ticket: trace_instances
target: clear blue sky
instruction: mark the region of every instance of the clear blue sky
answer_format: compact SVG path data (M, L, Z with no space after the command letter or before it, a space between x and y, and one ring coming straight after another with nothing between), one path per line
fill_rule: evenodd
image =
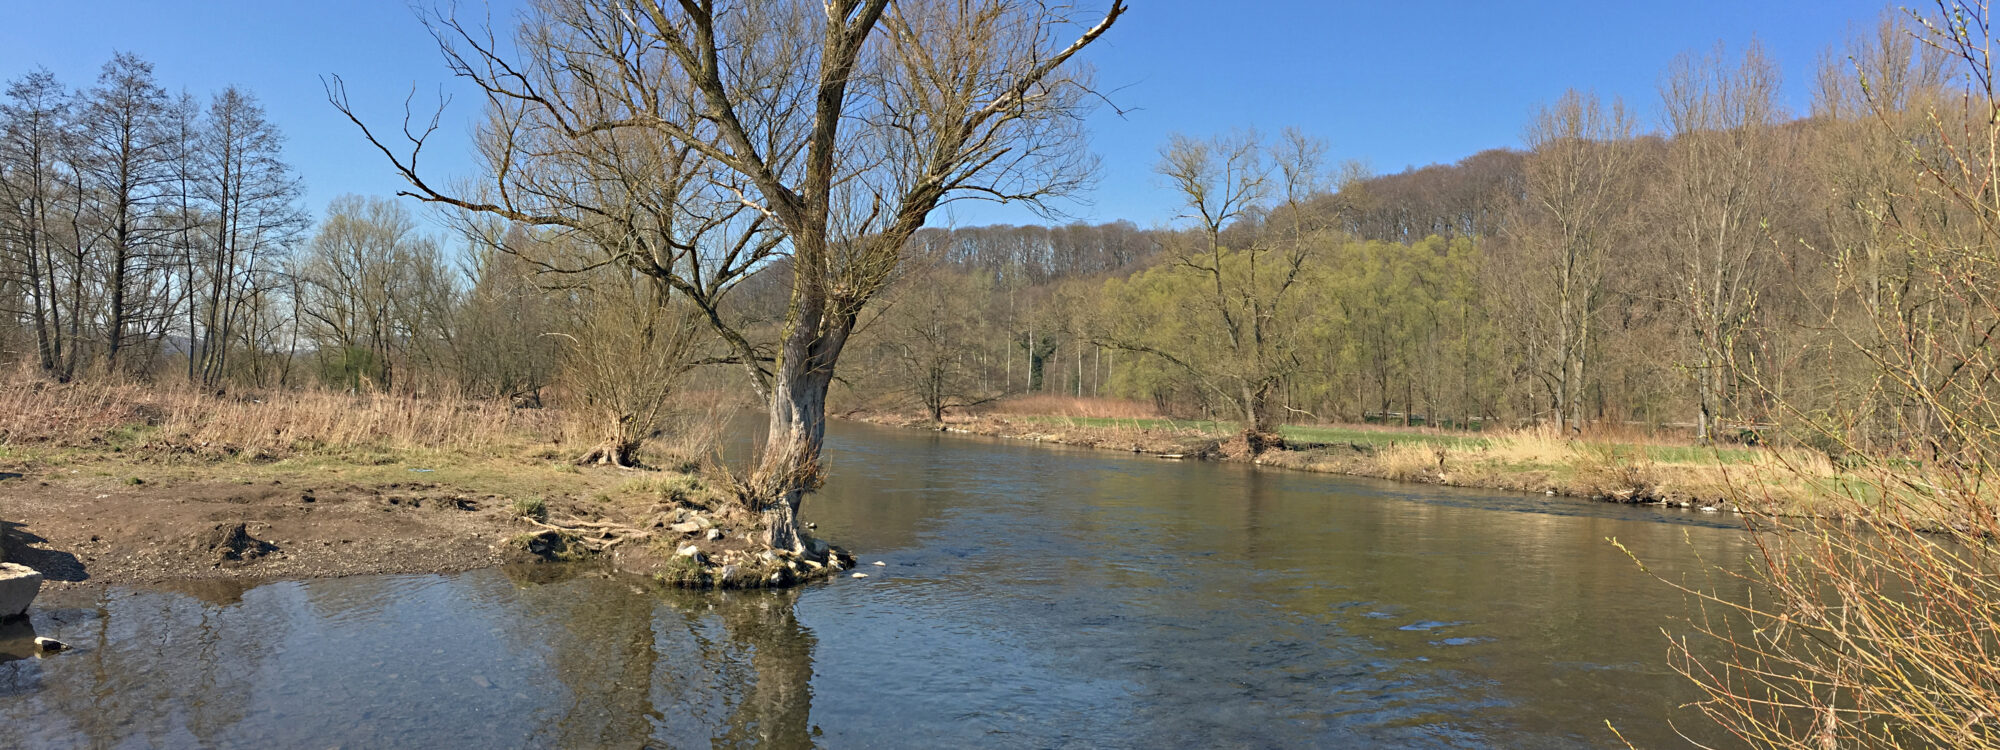
M1516 145L1530 111L1572 86L1624 98L1649 124L1656 108L1658 77L1675 54L1724 42L1735 51L1755 35L1783 65L1787 100L1801 111L1818 58L1856 29L1870 27L1886 6L1866 0L1742 0L1506 2L1423 0L1388 2L1129 0L1133 10L1088 54L1124 117L1102 110L1092 119L1092 145L1105 167L1088 204L1065 207L1070 214L1093 222L1125 218L1149 226L1173 216L1173 200L1150 173L1160 144L1171 131L1205 134L1250 125L1267 131L1295 125L1328 141L1336 159L1361 159L1381 173L1461 158L1482 149ZM6 0L0 19L0 76L11 80L40 64L74 87L89 84L112 51L134 51L154 62L162 85L203 95L233 83L253 91L289 137L288 157L304 177L313 210L342 193L389 194L399 180L325 101L319 77L339 73L363 110L385 126L400 117L402 99L415 85L422 108L450 81L430 39L401 0L296 1L292 0ZM463 95L447 114L446 136L426 161L432 173L462 173L470 168L464 137L479 106ZM1025 210L962 203L933 224L1037 221ZM498 0L491 10L497 21L511 17L514 0ZM460 0L461 12L481 12L479 0Z

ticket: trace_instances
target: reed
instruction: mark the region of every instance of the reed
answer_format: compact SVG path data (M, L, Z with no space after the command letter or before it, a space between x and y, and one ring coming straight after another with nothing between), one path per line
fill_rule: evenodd
M1043 394L1012 397L984 407L982 413L998 415L1023 415L1094 419L1155 419L1163 417L1153 405L1142 401L1122 399L1075 397Z
M562 413L552 410L517 409L500 402L451 398L342 393L323 389L246 391L217 395L179 386L129 383L55 383L37 380L17 380L0 387L0 444L115 449L150 453L243 456L268 458L363 451L453 451L479 453L512 453L562 441Z

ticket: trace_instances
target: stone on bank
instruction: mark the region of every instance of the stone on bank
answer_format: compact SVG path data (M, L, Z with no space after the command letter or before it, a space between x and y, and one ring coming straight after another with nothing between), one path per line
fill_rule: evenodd
M42 574L27 566L15 563L0 563L0 620L19 618L25 616L29 606L38 594L43 580Z

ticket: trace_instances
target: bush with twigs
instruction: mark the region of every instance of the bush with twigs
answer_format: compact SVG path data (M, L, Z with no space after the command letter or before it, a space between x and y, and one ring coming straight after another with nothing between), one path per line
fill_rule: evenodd
M1820 512L1810 517L1761 516L1752 520L1757 550L1748 569L1715 568L1748 584L1668 580L1695 604L1684 633L1670 636L1672 664L1706 695L1696 706L1737 738L1754 747L2000 747L2000 517L1996 517L1995 461L2000 451L2000 274L2000 204L1992 197L2000 163L2000 109L1988 2L1939 1L1935 14L1916 14L1855 59L1858 74L1849 81L1859 114L1847 127L1853 139L1882 144L1872 156L1885 178L1873 191L1859 191L1852 206L1879 230L1835 251L1844 300L1824 324L1844 335L1842 356L1861 357L1873 370L1868 397L1844 400L1860 406L1848 412L1811 411L1761 377L1755 362L1737 362L1738 376L1760 388L1811 439L1843 473L1832 479L1803 464L1788 471L1807 478ZM1745 487L1783 476L1748 476Z

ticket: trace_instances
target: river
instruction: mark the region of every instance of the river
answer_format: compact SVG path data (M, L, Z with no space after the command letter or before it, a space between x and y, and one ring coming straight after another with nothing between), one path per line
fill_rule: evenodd
M1605 722L1641 747L1680 746L1716 732L1693 708L1694 688L1667 668L1667 639L1687 605L1605 540L1616 536L1663 576L1701 575L1698 559L1739 567L1751 552L1748 536L1727 517L1543 497L1390 483L838 423L828 440L833 476L804 512L823 535L857 552L866 575L779 593L657 593L615 577L542 565L455 574L122 588L52 601L34 614L33 629L78 647L60 656L0 661L1 747L1345 747L1622 747Z

